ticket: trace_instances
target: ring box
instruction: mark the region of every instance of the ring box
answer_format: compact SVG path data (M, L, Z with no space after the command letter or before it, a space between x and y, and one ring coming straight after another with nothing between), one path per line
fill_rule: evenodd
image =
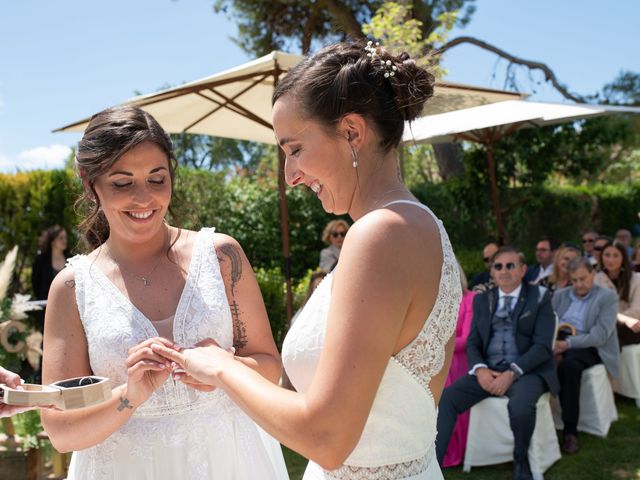
M22 385L23 390L17 390L0 383L0 401L8 405L25 406L52 406L64 410L68 410L87 407L102 403L112 397L112 389L108 378L92 376L84 376L63 380L47 385L26 384Z

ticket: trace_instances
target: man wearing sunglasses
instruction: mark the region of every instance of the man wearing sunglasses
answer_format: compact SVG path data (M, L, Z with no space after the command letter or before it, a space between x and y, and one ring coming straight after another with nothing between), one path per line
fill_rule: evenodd
M582 244L583 256L588 259L593 266L597 266L597 259L594 251L595 243L598 237L598 233L593 230L587 230L582 235Z
M536 245L535 253L537 265L529 267L525 276L525 282L530 283L539 284L540 281L551 275L553 268L553 260L559 245L557 241L551 237L545 236L538 241Z
M473 276L469 288L474 291L479 292L483 292L495 286L492 281L491 276L491 259L498 249L498 245L494 242L489 242L483 249L483 261L487 269Z
M512 247L501 247L493 257L491 271L497 287L476 296L473 303L473 319L466 347L470 372L444 390L439 407L437 427L436 453L441 463L458 415L489 396L508 396L510 423L514 436L514 480L530 480L532 476L528 460L528 450L535 425L536 404L540 396L548 390L555 393L559 390L552 350L555 326L555 318L551 307L550 296L545 289L522 281L526 272L524 256Z

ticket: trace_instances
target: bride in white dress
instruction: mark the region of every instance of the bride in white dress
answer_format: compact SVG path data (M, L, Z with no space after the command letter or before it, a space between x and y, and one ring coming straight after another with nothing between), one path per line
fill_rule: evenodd
M117 107L94 115L79 146L76 161L91 207L83 229L93 249L88 255L75 256L53 282L46 312L44 343L44 381L48 383L66 378L95 375L111 378L113 386L112 399L98 406L64 412L42 411L43 423L56 450L73 452L68 478L85 480L122 479L140 480L189 479L279 480L288 478L279 444L259 427L220 390L200 392L170 378L171 364L151 351L150 343L159 342L193 345L208 337L216 338L223 348L235 351L237 359L267 382L278 381L280 363L258 287L246 257L235 240L206 228L197 233L172 227L164 221L171 198L176 163L168 136L150 115L135 107Z
M154 343L151 349L186 368L187 373L176 376L201 388L211 384L222 389L263 428L281 442L310 459L304 479L430 480L443 478L433 452L436 433L436 408L447 374L461 293L458 269L446 231L441 222L406 189L397 173L396 149L402 137L404 122L414 120L433 91L433 77L405 55L395 56L379 46L344 43L328 46L304 61L284 77L274 92L273 123L277 141L286 154L285 178L290 186L305 185L315 193L327 212L350 215L354 222L344 241L338 265L316 289L287 336L283 349L284 366L297 392L277 388L214 343L195 349L182 349Z

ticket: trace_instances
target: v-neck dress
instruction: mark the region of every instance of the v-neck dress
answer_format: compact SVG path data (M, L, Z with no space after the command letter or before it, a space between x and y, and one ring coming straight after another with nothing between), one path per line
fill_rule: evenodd
M193 479L226 479L243 480L288 478L280 446L239 409L221 389L210 392L199 392L169 378L133 415L127 423L100 444L73 454L68 479L134 479L138 480ZM127 381L126 360L128 349L157 334L155 327L87 256L78 255L68 261L75 274L77 304L87 340L90 364L93 374L110 378L114 387ZM202 229L196 237L186 282L173 319L173 339L178 344L191 345L207 337L213 338L224 348L232 347L233 338L232 320L214 246L214 229Z

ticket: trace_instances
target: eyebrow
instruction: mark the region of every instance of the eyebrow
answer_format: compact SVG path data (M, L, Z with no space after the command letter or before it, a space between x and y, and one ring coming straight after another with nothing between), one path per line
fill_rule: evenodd
M126 171L117 171L110 173L108 176L110 177L116 175L134 176L133 175L133 173ZM156 173L159 171L163 170L167 170L167 168L163 166L161 166L153 169L148 173L151 174Z
M279 144L282 148L283 147L288 143L290 143L296 141L296 139L292 138L284 138L279 140Z

